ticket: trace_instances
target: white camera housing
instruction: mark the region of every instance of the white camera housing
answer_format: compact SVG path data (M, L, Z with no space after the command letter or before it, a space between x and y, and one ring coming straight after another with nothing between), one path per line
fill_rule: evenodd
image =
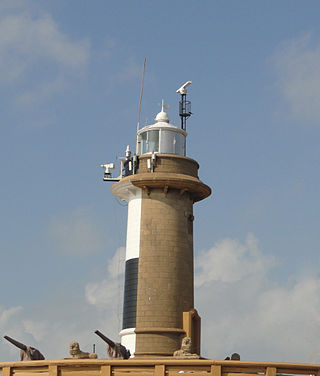
M179 88L176 92L181 94L182 95L186 94L187 92L186 88L191 84L192 84L192 81L187 81L186 83Z

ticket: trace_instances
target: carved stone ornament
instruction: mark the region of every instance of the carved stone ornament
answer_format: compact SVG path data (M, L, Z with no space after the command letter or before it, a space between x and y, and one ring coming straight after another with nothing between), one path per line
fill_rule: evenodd
M71 341L69 348L69 352L72 357L72 358L79 359L95 359L97 358L97 354L93 353L84 352L80 350L79 343L75 341L73 341L72 343Z
M192 342L190 337L184 337L182 340L181 349L174 352L173 356L177 358L184 358L196 359L201 357L197 354L193 354L191 353L192 347Z

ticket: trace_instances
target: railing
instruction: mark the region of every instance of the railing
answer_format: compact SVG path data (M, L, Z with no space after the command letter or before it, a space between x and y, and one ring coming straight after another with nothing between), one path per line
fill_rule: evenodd
M320 376L320 365L311 364L260 362L234 361L219 361L199 359L158 359L150 360L136 359L124 360L88 359L61 359L63 360L44 361L5 362L0 364L0 376L293 376L297 375Z

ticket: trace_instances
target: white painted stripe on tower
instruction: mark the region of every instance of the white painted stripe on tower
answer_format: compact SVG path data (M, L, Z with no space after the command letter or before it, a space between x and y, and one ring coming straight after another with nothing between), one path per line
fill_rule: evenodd
M135 331L134 333L135 328L127 328L129 329L125 329L120 332L121 344L130 350L131 356L132 357L134 357L134 355L136 344L136 336Z
M141 213L142 193L141 188L135 192L135 194L131 196L128 202L128 215L127 228L126 251L126 261L130 259L139 257L140 241L140 235Z

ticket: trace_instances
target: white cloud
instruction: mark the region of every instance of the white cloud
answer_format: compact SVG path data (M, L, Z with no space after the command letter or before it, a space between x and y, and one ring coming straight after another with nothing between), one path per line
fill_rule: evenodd
M79 208L72 212L53 219L50 225L49 232L56 244L56 249L61 252L82 256L99 252L104 248L104 238L103 234L104 232L102 227L94 218L89 208Z
M301 362L319 361L320 347L318 340L320 333L320 281L319 277L295 278L294 282L281 285L270 279L268 272L275 263L260 250L254 237L250 235L244 244L229 238L218 243L210 250L202 253L196 261L197 269L196 279L197 287L195 294L197 302L196 307L202 317L203 332L203 347L204 355L218 359L222 359L233 352L239 352L243 359L250 360L294 361Z
M308 362L320 362L320 345L318 339L320 335L320 277L314 276L295 277L289 282L279 284L270 279L269 273L277 263L260 249L256 238L252 234L243 242L232 239L225 239L215 244L210 250L202 252L196 259L196 306L202 318L202 355L215 359L222 359L233 352L239 352L244 360L262 360ZM78 340L83 351L91 351L94 342L100 357L105 357L105 345L92 333L97 328L116 341L118 337L118 332L121 328L121 316L123 285L124 247L120 247L106 266L106 279L87 283L84 297L75 298L67 285L62 296L55 297L49 296L47 301L28 311L19 307L5 309L0 307L0 331L37 348L49 359L57 359L68 356L68 345L73 340ZM0 345L1 360L18 360L18 351L12 346L2 341Z
M21 342L24 342L25 337L23 328L21 324L21 318L24 312L22 307L18 306L9 308L4 308L0 306L0 329L1 335L7 335ZM11 360L17 360L19 357L19 350L15 346L4 340L0 342L0 352L1 356L0 361Z
M215 244L213 248L206 252L202 252L197 258L195 264L197 271L195 283L196 287L200 287L203 285L216 281L233 283L245 278L257 275L264 275L273 263L273 259L270 257L264 256L258 247L257 239L251 234L248 234L245 245L242 245L239 241L231 239L225 239Z
M134 58L129 58L118 71L108 76L107 80L109 89L116 85L116 86L120 84L124 84L133 80L135 80L141 77L142 71L142 65L138 63L137 62Z
M26 333L28 333L32 335L37 342L39 342L43 340L49 333L49 324L46 322L41 322L29 320L23 320L22 322Z
M85 351L92 351L92 344L97 342L97 351L102 358L105 352L105 347L102 343L98 343L97 339L93 333L94 329L100 329L114 338L117 333L114 318L109 316L110 311L96 312L88 310L88 305L84 300L76 302L70 294L66 291L66 297L62 297L56 298L54 302L42 302L37 308L28 312L26 309L22 309L8 321L0 327L2 335L6 334L22 343L32 346L40 350L46 359L60 359L68 356L69 343L74 340L79 341L81 348ZM14 361L19 359L19 349L5 340L0 342L0 361ZM63 311L62 317L59 315L61 310ZM107 313L107 319L103 314ZM3 313L0 308L0 315ZM10 307L7 311L12 311ZM46 320L42 319L46 316Z
M2 12L14 9L24 9L29 6L30 6L29 0L1 0L0 5L0 11Z
M125 247L119 247L112 259L108 263L107 269L108 273L106 278L101 281L97 282L88 283L85 290L86 298L89 303L98 307L107 307L117 301L117 297L121 296L123 292L123 283L121 283L119 277L123 275L124 271L125 261Z
M84 351L92 351L92 345L96 343L96 351L100 358L106 357L106 344L94 334L94 330L98 329L117 342L121 328L121 318L124 262L124 248L120 247L109 261L106 268L106 278L99 282L89 282L86 287L85 296L79 298L74 296L72 286L64 285L63 294L55 296L48 296L45 301L38 302L37 306L28 310L21 307L14 307L7 309L0 308L0 331L28 345L38 348L47 359L57 359L68 357L69 343L75 340L80 343L80 348ZM5 341L0 341L0 361L13 361L19 359L19 350Z
M0 50L1 56L0 65L2 69L2 74L1 78L12 79L17 78L28 69L31 69L33 64L39 59L46 59L57 64L72 68L76 68L83 67L87 62L89 55L89 46L88 41L84 40L78 42L74 42L58 29L59 28L50 15L43 15L42 17L34 18L26 12L21 13L7 14L0 19Z
M0 12L0 81L2 85L9 85L14 96L13 101L17 104L27 106L36 104L65 89L70 82L84 73L90 57L90 42L86 39L76 40L63 31L50 15L38 11L36 16L31 6L27 7L23 3L14 1L10 7L10 3L4 3Z
M314 121L320 125L320 43L312 45L311 34L305 34L304 36L284 43L278 49L274 57L274 62L277 70L279 87L285 99L288 103L293 116L303 120Z
M113 257L109 260L107 269L108 269L109 276L112 278L117 278L123 274L125 270L125 247L119 247Z
M13 307L9 309L4 309L0 307L0 328L2 332L3 330L3 329L6 325L10 319L23 310L21 306L16 306L18 307Z
M16 103L25 106L29 106L40 102L44 100L61 91L68 86L65 78L61 76L55 78L53 78L52 81L41 83L29 90L25 91L20 94L18 94L16 99Z

